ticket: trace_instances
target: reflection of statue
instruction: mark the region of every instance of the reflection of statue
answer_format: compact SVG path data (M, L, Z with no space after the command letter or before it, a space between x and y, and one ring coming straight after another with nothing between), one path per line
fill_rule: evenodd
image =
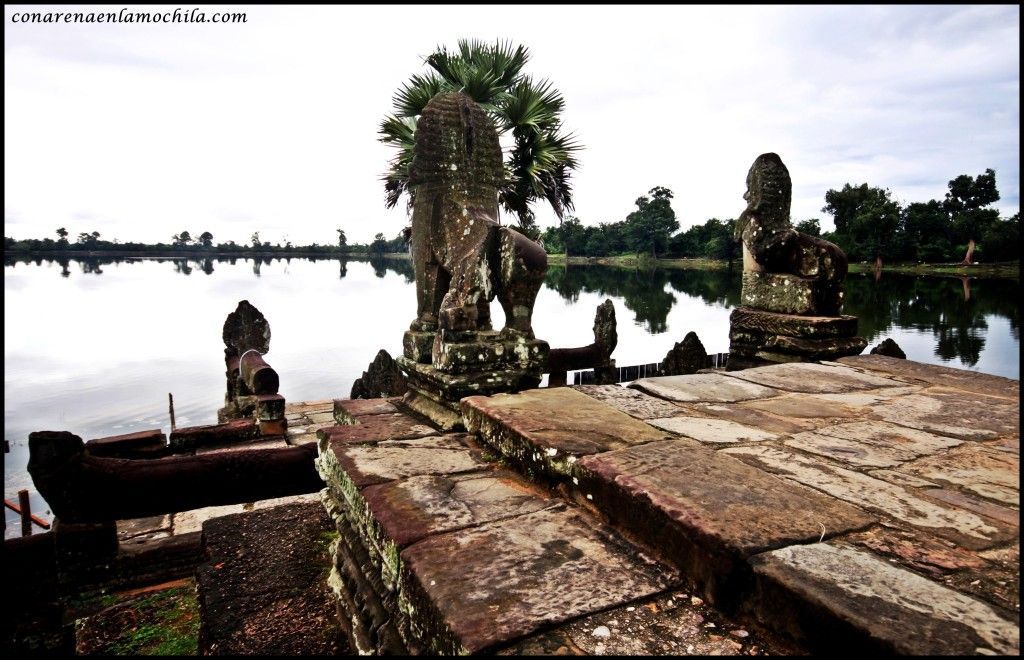
M483 109L463 93L448 93L435 96L425 108L417 124L415 154L410 173L410 185L415 187L415 201L412 219L412 252L417 284L417 317L410 328L415 331L432 331L438 328L460 331L490 329L489 301L497 296L506 314L506 326L532 338L531 311L548 263L544 249L518 232L497 225L498 203L496 190L503 177L501 149L495 129Z
M786 309L770 309L777 312L831 316L840 315L842 307L842 285L847 273L847 258L840 248L830 242L798 232L790 225L791 183L788 170L776 153L765 153L755 160L747 175L747 192L743 195L748 204L737 220L735 232L737 240L742 240L744 257L744 290L750 289L750 295L765 294L769 296L794 295L800 298L787 301L749 300L744 296L743 304L761 308L782 307ZM775 273L799 276L804 282L789 281L790 291L766 292L755 286L747 285L761 278L747 278L747 273ZM773 279L767 282L770 288L780 288Z
M843 289L848 263L845 255L835 244L795 231L790 223L791 183L787 169L778 154L766 153L756 158L747 175L746 208L736 221L735 235L743 244L743 264L741 303L730 315L730 354L727 367L732 370L774 362L828 360L861 353L867 342L856 335L857 318L842 315Z

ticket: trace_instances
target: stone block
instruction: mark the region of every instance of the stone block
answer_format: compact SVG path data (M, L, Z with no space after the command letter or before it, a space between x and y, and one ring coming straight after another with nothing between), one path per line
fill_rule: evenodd
M287 431L287 421L283 419L264 421L262 420L258 422L259 432L261 436L279 436L286 435Z
M393 403L394 399L379 399L336 399L333 403L333 418L339 424L356 424L359 417L378 414L395 413L400 412Z
M403 356L413 362L425 364L430 364L432 360L432 349L435 337L435 332L426 332L406 331L403 337Z
M414 438L435 435L438 430L404 413L383 413L358 418L358 423L324 427L317 430L317 437L337 442L352 443L370 443L388 440Z
M268 421L285 420L285 399L281 394L256 395L256 419L261 422Z
M686 375L646 378L635 381L629 386L660 398L680 402L716 402L725 403L776 396L780 391L771 388L738 380L722 374L693 374Z
M466 445L464 436L448 435L381 443L377 445L361 445L330 439L321 455L321 474L326 473L329 487L338 488L341 483L350 483L358 488L374 484L421 475L445 475L484 469L488 464Z
M933 454L957 445L963 441L880 421L863 421L822 427L816 431L797 434L783 444L856 466L879 468L891 468L925 455Z
M993 440L1003 437L1019 437L1020 413L1019 399L1008 399L992 397L950 389L933 387L918 392L869 404L872 414L889 422L938 434L970 440Z
M760 272L744 270L742 278L741 305L748 307L784 314L811 315L815 314L818 308L815 291L816 287L816 279L787 274Z
M745 558L770 549L793 543L806 543L868 526L874 519L846 503L793 484L688 439L676 439L581 458L577 464L578 485L573 490L582 495L606 515L660 551L661 556L675 564L706 598L727 610L737 606L750 573Z
M734 308L730 315L730 329L747 332L754 336L775 335L798 338L813 339L852 337L856 335L858 324L857 316L801 316L788 313L779 313L745 307Z
M141 458L148 457L157 457L167 450L167 440L165 434L159 429L143 431L89 440L85 445L85 450L91 455L101 457Z
M432 652L442 654L477 653L498 647L553 625L647 597L672 586L677 580L674 573L613 534L610 530L570 509L561 508L522 515L478 527L428 537L402 551L403 571L400 597L415 614L419 636Z
M844 365L882 374L896 376L905 380L958 389L972 393L1019 400L1019 381L969 370L959 369L884 356L877 355L861 355L838 358L838 362Z
M685 414L685 410L677 405L667 402L644 393L637 389L632 389L616 385L577 385L572 388L618 409L640 420L645 420L670 417Z
M179 452L192 450L200 446L215 444L224 444L252 439L261 434L255 420L247 419L230 421L222 424L214 425L186 427L180 427L172 431L170 435L170 447L173 452Z
M731 443L770 440L778 438L777 434L729 420L692 416L682 416L660 419L647 420L649 424L661 429L706 443Z
M759 582L758 615L765 621L796 633L817 652L832 652L838 647L849 653L920 655L971 655L980 654L1015 655L1019 653L1019 624L1003 617L991 606L865 552L828 543L785 547L753 558L754 569Z
M851 368L831 365L796 363L773 365L733 372L724 377L738 379L763 386L785 391L811 393L833 393L890 387L906 386L904 382L862 372Z

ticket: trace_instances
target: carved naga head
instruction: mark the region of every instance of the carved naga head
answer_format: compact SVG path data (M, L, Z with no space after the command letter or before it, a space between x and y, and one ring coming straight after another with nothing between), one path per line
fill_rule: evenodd
M774 228L788 227L790 223L790 214L792 186L788 170L778 155L774 153L766 153L757 157L748 172L746 180L747 190L743 197L748 203L737 224L737 237L739 237L747 220L752 216L757 216L762 226Z

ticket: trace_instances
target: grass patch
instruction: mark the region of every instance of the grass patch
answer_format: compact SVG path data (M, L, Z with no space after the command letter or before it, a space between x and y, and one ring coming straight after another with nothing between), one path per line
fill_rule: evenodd
M77 646L80 653L114 655L196 655L198 650L198 638L200 623L199 611L194 584L164 590L127 600L84 621L79 630Z

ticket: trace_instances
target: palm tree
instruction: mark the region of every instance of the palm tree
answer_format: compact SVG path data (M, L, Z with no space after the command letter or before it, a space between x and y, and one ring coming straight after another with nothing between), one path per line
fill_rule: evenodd
M423 75L415 74L394 94L394 113L383 120L380 127L381 141L399 149L384 177L387 208L393 208L404 193L409 193L408 204L411 209L414 199L408 184L414 146L416 121L429 100L440 92L461 91L480 104L493 120L500 135L511 133L512 145L505 158L505 180L499 191L499 202L505 211L516 216L522 231L535 238L538 233L530 205L538 199L548 200L560 221L573 206L570 176L578 165L575 155L582 147L572 135L563 133L560 117L565 101L548 80L536 80L521 73L530 56L524 46L513 47L510 42L497 42L492 46L476 40L459 40L457 52L450 52L442 46L424 60L431 70Z

